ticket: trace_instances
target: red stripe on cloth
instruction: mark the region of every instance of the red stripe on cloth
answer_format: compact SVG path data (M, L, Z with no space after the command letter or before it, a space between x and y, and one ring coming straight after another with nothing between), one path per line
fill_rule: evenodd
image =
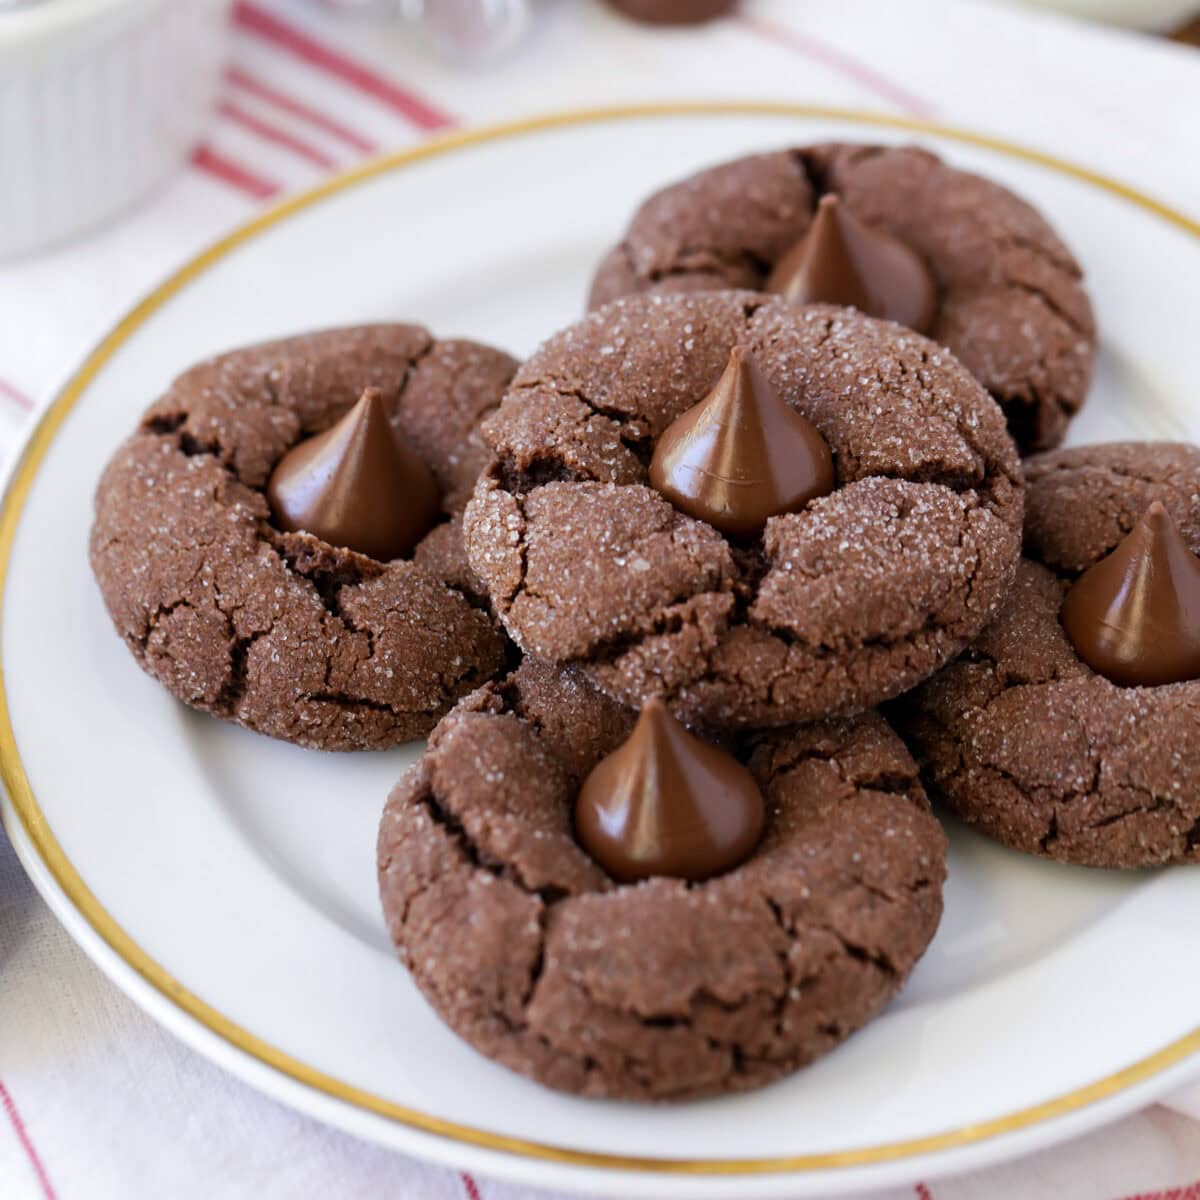
M1121 1198L1123 1200L1200 1200L1200 1180L1183 1187L1168 1190L1140 1193Z
M0 1105L6 1113L17 1138L24 1151L32 1169L39 1182L45 1200L56 1200L56 1194L46 1170L30 1137L23 1120L11 1095L1 1079L0 1082Z
M931 1190L923 1183L918 1183L914 1188L917 1200L933 1200Z
M476 1182L470 1174L463 1172L460 1177L467 1196L469 1200L481 1200L481 1195L480 1190Z
M227 158L206 145L196 148L191 157L192 165L203 172L257 200L270 199L280 191L280 185Z
M26 394L4 379L0 377L0 395L10 400L27 411L33 410L33 402Z
M250 0L238 0L234 10L236 23L246 32L256 35L393 109L419 128L429 130L449 128L456 124L455 119L407 89L377 73L372 69L321 43L311 35Z
M744 27L763 37L814 61L820 62L886 99L903 111L911 115L927 117L935 114L934 106L878 73L871 67L831 44L783 25L746 15L737 18Z
M378 149L376 144L347 126L299 100L252 76L240 68L233 66L226 69L225 76L227 82L295 117L303 120L363 154L374 154Z
M218 104L218 113L266 141L290 151L299 157L323 169L331 170L337 167L337 161L318 148L309 144L287 131L260 118L227 99Z

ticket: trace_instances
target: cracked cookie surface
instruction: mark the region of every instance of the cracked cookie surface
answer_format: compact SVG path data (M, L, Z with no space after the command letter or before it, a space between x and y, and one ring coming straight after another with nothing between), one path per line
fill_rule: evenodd
M958 653L993 617L1010 584L1019 552L1023 488L1016 451L999 410L975 380L941 347L898 326L825 305L794 309L779 299L728 291L622 299L553 337L519 370L503 403L482 428L496 459L484 470L464 520L468 557L511 636L534 657L583 667L606 692L632 707L660 694L683 720L714 729L778 725L864 710L916 684ZM800 511L772 518L754 545L734 544L713 528L678 511L646 482L655 439L715 383L736 344L747 346L782 397L815 424L833 450L838 489Z
M920 761L931 793L995 840L1024 851L1089 866L1132 867L1200 860L1200 680L1155 687L1120 687L1094 672L1078 655L1060 624L1061 603L1072 581L1119 545L1155 499L1165 504L1194 553L1200 551L1200 449L1185 445L1122 443L1081 447L1040 456L1027 462L1026 557L1019 567L1016 586L997 619L961 659L896 704L892 715Z
M381 822L378 849L381 900L393 941L424 995L446 1023L483 1054L552 1088L593 1096L646 1100L683 1098L759 1087L823 1055L878 1013L900 987L936 931L942 909L946 843L903 744L878 714L757 735L738 748L768 800L767 831L751 858L731 872L697 886L660 877L634 886L614 883L577 845L570 826L574 797L591 767L627 737L636 715L610 701L582 676L527 659L507 680L489 684L460 703L435 731L428 751L394 788Z
M1052 447L1061 440L1071 417L1085 401L1098 339L1079 264L1048 223L1027 203L998 184L951 167L924 149L830 143L747 157L699 173L648 198L634 216L622 240L602 261L592 286L590 307L636 292L761 287L774 264L805 234L820 195L835 191L859 218L905 242L923 258L939 291L938 312L929 336L952 351L1000 403L1024 452Z
M141 666L187 704L270 736L327 750L375 749L423 736L456 700L489 678L504 663L504 639L484 610L462 548L460 513L487 453L477 425L497 404L517 365L507 354L466 341L438 341L417 325L378 325L326 331L240 349L199 364L175 380L109 462L98 485L90 547L92 566L114 625ZM302 533L281 533L272 523L264 488L277 461L299 440L329 427L350 408L366 387L379 387L392 405L398 426L437 477L447 518L417 546L412 559L381 563Z

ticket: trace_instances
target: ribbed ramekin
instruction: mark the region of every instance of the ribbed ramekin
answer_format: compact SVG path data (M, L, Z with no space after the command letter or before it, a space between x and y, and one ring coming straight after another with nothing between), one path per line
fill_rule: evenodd
M230 0L26 0L14 7L0 3L0 258L23 254L100 225L126 209L178 167L199 140L212 111L228 44Z
M1023 0L1023 2L1035 6L1055 9L1073 16L1151 32L1165 33L1180 26L1198 10L1195 0Z

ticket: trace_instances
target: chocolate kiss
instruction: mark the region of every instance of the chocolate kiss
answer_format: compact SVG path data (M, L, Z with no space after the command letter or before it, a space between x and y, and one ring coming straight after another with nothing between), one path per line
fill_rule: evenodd
M1154 686L1200 678L1200 560L1191 551L1164 506L1156 501L1114 551L1079 578L1068 593L1061 611L1062 624L1081 658L1099 673L1122 686Z
M345 547L384 562L405 555L433 526L439 517L440 497L432 472L403 441L390 421L379 388L368 388L352 409L331 428L298 444L275 466L266 493L279 527L288 531L304 530L335 546Z
M813 220L805 235L779 260L765 283L765 291L777 293L796 304L827 303L854 307L871 316L889 319L922 333L932 325L938 297L931 277L920 257L901 241L860 221L833 193L822 196Z
M756 536L770 516L802 509L811 499L833 491L834 477L831 450L815 426L781 398L745 349L736 346L722 375L707 397L676 419L659 438L649 470L650 484L680 510L734 536Z
M575 806L576 835L588 853L615 879L627 883L656 876L669 876L698 881L723 873L743 861L755 846L762 831L765 816L763 798L749 771L724 751L692 736L674 717L659 698L648 700L629 739L594 768L584 783Z

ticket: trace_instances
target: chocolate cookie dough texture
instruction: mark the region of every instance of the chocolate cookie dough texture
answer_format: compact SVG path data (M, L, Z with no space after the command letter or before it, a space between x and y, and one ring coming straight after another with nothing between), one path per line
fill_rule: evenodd
M754 293L726 291L624 298L549 339L519 371L502 405L482 426L492 456L464 518L468 556L504 625L526 653L556 664L578 666L609 695L634 708L657 695L686 723L715 730L778 725L859 712L916 684L959 653L993 617L1009 589L1019 552L1023 489L1017 454L998 407L950 354L917 334L839 307L792 305ZM753 472L755 521L731 525L719 516L738 473L715 488L713 464L725 454L787 443L786 462ZM699 404L724 414L748 408L769 416L770 437L700 435L692 421ZM742 354L752 357L764 386L742 378ZM681 464L702 481L688 500Z
M592 770L628 746L637 715L607 699L582 678L527 659L513 675L468 697L437 727L426 755L403 777L389 799L379 834L379 879L384 910L395 944L427 999L448 1025L485 1055L548 1086L592 1097L676 1099L761 1087L824 1054L877 1014L901 985L933 936L941 914L946 844L903 745L877 714L762 735L723 751L711 746L718 787L743 787L728 774L733 751L766 801L765 827L731 868L699 884L661 876L634 885L619 883L583 850L572 830L572 811ZM686 771L698 760L668 732ZM643 738L661 735L661 708Z
M111 459L96 490L91 562L114 625L140 665L186 704L268 735L326 750L376 749L424 735L455 700L488 679L505 661L504 639L486 612L462 550L459 515L487 453L478 424L497 404L517 365L506 354L466 341L437 341L424 329L409 325L378 325L327 331L244 348L201 363L178 378ZM362 488L382 481L392 506L385 520L376 504L362 504ZM406 524L393 521L398 503L414 518ZM307 523L338 540L324 540Z
M936 298L925 332L952 352L999 402L1023 451L1056 446L1088 392L1096 347L1095 324L1077 261L1036 209L996 183L950 167L933 154L917 148L828 143L742 158L699 173L650 196L636 212L619 244L603 259L593 282L590 304L593 309L632 293L692 292L714 288L770 288L795 297L856 304L872 315L921 323L920 285L903 262L905 248L919 259L931 277ZM832 239L836 253L870 267L864 274L887 287L846 292L846 273L824 273L824 287L839 280L835 293L813 289L812 261L797 284L795 269L773 277L783 260L795 258L814 223L821 224L821 200L833 195L843 210L839 238ZM892 241L891 249L870 245L873 232ZM905 305L888 304L899 281ZM830 238L822 236L824 267L829 268Z
M1014 590L997 619L963 657L895 706L895 715L922 765L932 793L986 834L1017 849L1083 865L1125 867L1200 861L1200 559L1200 448L1164 443L1117 443L1055 452L1029 461L1026 549Z

